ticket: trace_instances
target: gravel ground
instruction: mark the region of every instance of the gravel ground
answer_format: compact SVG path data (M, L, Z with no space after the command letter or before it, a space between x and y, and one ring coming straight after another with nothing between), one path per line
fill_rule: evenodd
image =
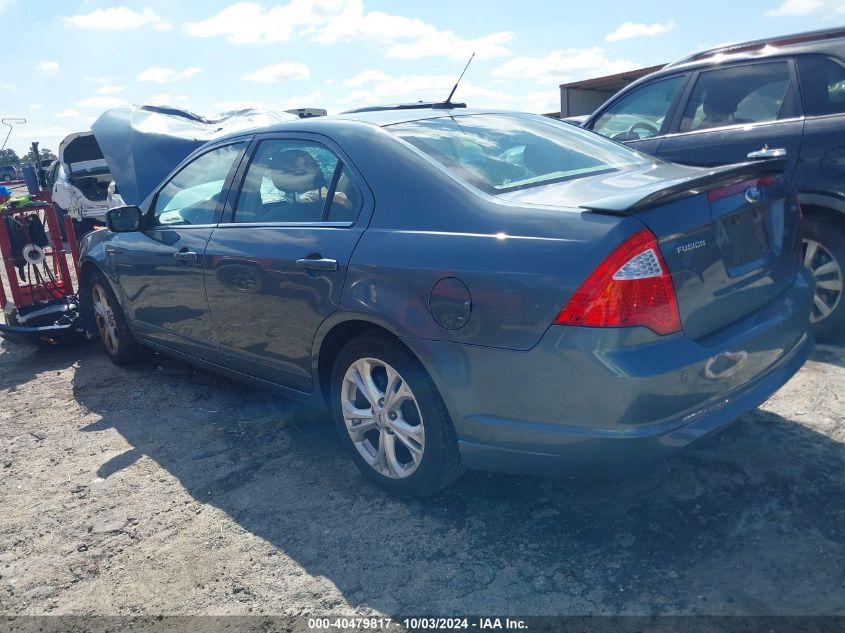
M367 485L343 453L326 413L307 409L155 354L131 369L114 368L97 345L40 350L4 342L0 346L0 614L309 614L338 613L429 614L845 614L845 348L824 346L784 389L713 441L636 478L620 482L591 482L470 473L436 497L412 503L389 498Z

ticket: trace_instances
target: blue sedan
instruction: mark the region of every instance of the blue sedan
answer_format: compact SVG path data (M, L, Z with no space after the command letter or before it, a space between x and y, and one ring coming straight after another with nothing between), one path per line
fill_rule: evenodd
M215 140L195 151L140 205L110 210L107 229L86 236L81 246L82 298L112 360L120 365L137 360L143 345L243 381L331 408L343 443L365 476L393 494L427 495L454 481L465 468L514 472L611 474L646 465L719 430L765 400L801 367L813 346L808 319L813 293L812 278L800 264L800 213L794 189L780 175L783 165L773 161L708 169L664 163L592 133L539 116L460 109L419 108L376 111L288 122Z

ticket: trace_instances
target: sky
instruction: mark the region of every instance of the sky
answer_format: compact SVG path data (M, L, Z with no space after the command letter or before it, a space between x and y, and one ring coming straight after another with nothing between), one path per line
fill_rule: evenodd
M0 0L0 17L4 43L0 76L0 116L27 119L14 127L6 145L22 156L33 140L55 152L66 134L86 130L108 108L150 103L180 107L205 116L246 107L272 108L319 107L334 113L364 105L445 99L472 52L476 55L453 99L474 106L540 112L559 111L559 84L672 61L703 48L726 43L845 25L845 0L712 0L694 3L660 0L647 2L615 1L463 0L388 1L382 0L290 0L283 3L155 0L117 3L112 0ZM10 128L0 125L0 145Z

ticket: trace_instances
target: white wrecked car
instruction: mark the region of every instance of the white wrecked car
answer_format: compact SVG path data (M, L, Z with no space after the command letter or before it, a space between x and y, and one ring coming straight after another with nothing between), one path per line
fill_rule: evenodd
M108 209L107 198L107 190L112 178L107 164L93 133L89 131L71 134L64 139L59 147L58 160L52 164L47 176L47 183L51 189L53 203L62 224L64 214L70 215L76 224L76 234L80 235L90 230L95 223L105 223L105 214Z

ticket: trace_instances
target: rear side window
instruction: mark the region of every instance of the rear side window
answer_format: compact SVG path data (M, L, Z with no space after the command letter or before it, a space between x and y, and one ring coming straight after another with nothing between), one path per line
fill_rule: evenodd
M599 118L593 126L593 131L618 141L629 141L650 138L657 135L660 131L679 90L683 86L684 75L654 82L633 91L612 105Z
M765 122L795 116L791 95L794 90L787 61L745 65L703 72L699 75L685 109L679 132L683 132L735 125Z
M814 55L798 57L797 62L803 102L806 116L814 116L841 113L845 112L845 69L837 63L828 58Z
M535 116L481 114L425 119L387 126L387 130L419 149L444 167L454 176L492 195L654 162L641 154L574 126Z
M361 210L363 198L344 164L332 150L316 142L270 139L261 142L247 171L235 211L234 222L239 223L291 222L353 222Z

